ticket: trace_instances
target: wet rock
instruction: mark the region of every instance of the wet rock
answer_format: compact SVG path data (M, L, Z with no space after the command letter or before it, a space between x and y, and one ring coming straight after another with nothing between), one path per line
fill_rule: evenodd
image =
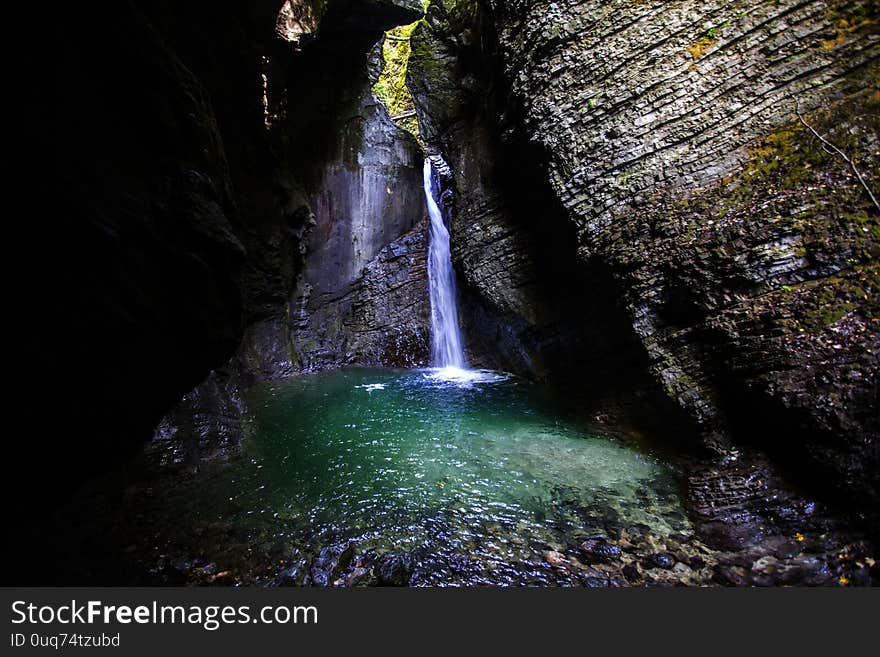
M680 562L676 562L672 568L672 572L684 582L692 573L691 568L685 563Z
M839 583L837 577L833 574L824 560L818 557L810 555L801 555L792 560L791 565L782 569L779 575L779 579L783 584L790 585L821 586Z
M740 567L719 564L713 570L712 580L716 583L725 586L733 586L740 587L747 586L749 583L744 573Z
M373 574L371 569L363 567L356 567L344 577L343 584L348 587L357 586L368 586L378 582L377 578Z
M217 564L212 562L203 566L194 568L190 571L193 577L198 580L206 580L217 574Z
M615 559L619 559L622 553L621 548L602 537L593 537L582 542L579 547L580 549L579 555L582 561L589 564L594 563L607 563Z
M691 557L687 561L688 565L694 570L699 570L703 568L706 564L705 560L701 556L696 555Z
M676 563L675 557L668 553L656 553L648 556L643 562L647 567L651 568L672 569Z
M798 542L787 536L781 535L769 537L762 542L762 548L766 550L771 554L778 559L790 559L800 552L800 548Z
M642 579L642 575L640 570L637 564L633 563L627 565L623 568L622 572L628 581L632 583L639 583Z
M557 551L554 550L544 551L543 557L545 561L549 564L554 567L563 567L567 562L565 555Z
M387 553L381 556L377 568L377 573L380 583L386 586L396 586L398 587L407 586L412 575L414 567L413 558L409 553Z
M206 583L211 585L226 586L230 586L236 583L234 572L228 570L224 570L217 573L208 578Z
M766 575L771 575L778 570L779 560L772 556L764 556L755 561L751 566L751 570L756 573Z
M299 586L303 584L303 580L305 576L305 562L301 562L283 570L276 575L273 582L273 586Z
M354 546L344 544L323 548L312 561L309 572L313 584L317 586L327 586L337 578L339 573L346 568L351 561L354 553Z

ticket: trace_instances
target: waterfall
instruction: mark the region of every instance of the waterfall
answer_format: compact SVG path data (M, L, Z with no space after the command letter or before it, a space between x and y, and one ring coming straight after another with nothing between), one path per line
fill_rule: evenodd
M428 256L429 295L431 312L432 365L442 368L450 367L464 369L467 365L463 352L458 317L455 277L451 259L449 232L443 221L442 213L434 197L433 190L433 172L430 158L424 161L424 187L428 212L430 217L430 230Z

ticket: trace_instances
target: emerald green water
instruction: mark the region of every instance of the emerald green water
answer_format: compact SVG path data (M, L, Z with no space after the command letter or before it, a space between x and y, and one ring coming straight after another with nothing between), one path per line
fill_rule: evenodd
M562 574L546 565L547 550L565 550L587 536L617 534L628 528L660 535L688 530L672 469L647 453L569 420L539 389L517 378L489 375L484 382L436 380L428 369L402 371L351 369L294 378L262 387L249 400L248 463L233 478L219 482L223 492L244 517L258 518L274 540L294 547L294 555L307 573L309 560L329 546L356 546L358 550L407 551L416 556L415 584L557 584Z

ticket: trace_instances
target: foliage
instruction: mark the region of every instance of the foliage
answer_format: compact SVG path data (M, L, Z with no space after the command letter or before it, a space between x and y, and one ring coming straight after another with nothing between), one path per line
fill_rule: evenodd
M822 47L826 50L831 50L843 44L864 28L874 25L880 20L880 11L874 2L837 2L828 9L826 18L832 25L835 32L835 37L824 42Z
M382 47L383 68L379 79L373 87L373 93L385 105L392 117L415 111L414 99L406 85L406 74L411 52L411 36L418 22L398 27L386 32ZM401 127L418 136L418 123L413 115L396 121Z

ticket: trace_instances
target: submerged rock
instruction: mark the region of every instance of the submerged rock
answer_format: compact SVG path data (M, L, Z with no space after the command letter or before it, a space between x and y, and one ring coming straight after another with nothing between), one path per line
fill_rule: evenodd
M665 553L656 553L649 556L644 562L650 567L666 569L671 569L675 566L676 562L675 558L671 554Z
M376 570L380 584L387 586L396 586L398 587L407 586L413 573L414 565L413 557L408 553L386 553L380 557Z
M545 551L543 555L545 561L552 566L559 568L564 566L567 562L565 555L557 551L553 550Z
M596 537L587 539L580 544L581 558L586 563L608 562L620 558L622 552L619 546L608 542L604 537Z
M312 560L309 572L311 579L311 583L317 586L328 586L336 580L341 572L345 570L351 562L354 556L354 546L345 544L322 548L317 556Z

